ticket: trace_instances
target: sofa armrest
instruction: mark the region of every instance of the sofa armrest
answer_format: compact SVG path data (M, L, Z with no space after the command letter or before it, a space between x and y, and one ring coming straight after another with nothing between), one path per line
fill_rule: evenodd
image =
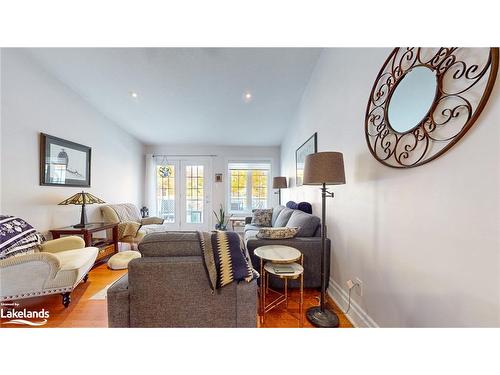
M30 264L34 262L42 262L48 264L52 272L51 273L53 276L59 270L60 266L60 262L58 258L50 253L39 252L35 253L17 256L10 257L6 259L0 260L0 269L7 269L5 268L21 265L26 265L28 268Z
M113 328L124 328L130 326L130 314L128 282L128 274L126 274L110 286L107 291L108 319L108 327Z
M60 268L60 262L54 254L39 252L36 253L11 257L0 261L0 296L4 299L14 299L19 298L27 293L42 291L47 281L53 279L56 275Z
M257 323L257 292L258 288L257 284L257 280L254 280L249 283L245 282L239 282L236 287L237 300L236 311L236 326L239 328L255 328Z
M149 217L145 218L142 218L141 220L141 224L143 225L158 224L162 224L164 223L164 219L157 217Z
M85 244L84 240L80 237L76 236L68 236L57 239L47 241L41 245L41 251L49 253L55 253L63 251L78 249L84 248Z
M260 259L254 254L254 250L259 247L267 245L281 245L294 247L302 253L304 257L304 288L315 288L321 286L321 256L322 252L321 237L297 237L289 239L260 239L253 237L249 237L246 242L246 246L250 255L254 268L259 270L260 264ZM326 252L326 279L328 283L330 272L330 250ZM298 284L297 279L289 282L290 287L295 288ZM331 250L331 241L327 237L326 242L326 248ZM274 287L273 282L270 283Z

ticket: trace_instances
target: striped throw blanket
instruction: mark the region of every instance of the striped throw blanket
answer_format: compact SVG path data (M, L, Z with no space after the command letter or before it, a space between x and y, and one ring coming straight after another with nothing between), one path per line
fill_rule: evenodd
M17 217L11 216L0 215L0 259L8 258L8 257L32 253L39 251L39 246L43 241L43 236L36 231L32 226L22 219Z
M245 249L243 242L238 234L234 232L219 231L215 231L211 233L205 232L198 232L203 255L204 262L212 291L221 288L233 282L245 281L249 282L259 277L258 273L251 267L251 262Z

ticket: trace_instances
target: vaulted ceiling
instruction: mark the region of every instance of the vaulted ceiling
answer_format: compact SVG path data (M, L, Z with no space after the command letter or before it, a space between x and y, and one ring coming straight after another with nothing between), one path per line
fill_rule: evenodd
M173 143L192 144L245 145L279 145L293 117L322 49L311 48L37 48L28 50L29 54L48 71L75 91L98 110L145 144L169 144Z

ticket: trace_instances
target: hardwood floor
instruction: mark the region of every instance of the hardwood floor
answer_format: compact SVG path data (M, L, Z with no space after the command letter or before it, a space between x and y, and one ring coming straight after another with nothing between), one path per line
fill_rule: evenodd
M105 263L95 268L90 272L88 281L78 286L71 295L72 301L68 308L63 307L60 294L18 301L20 305L18 309L23 308L37 310L44 308L51 313L47 324L41 327L71 327L90 328L107 327L107 307L106 300L95 300L89 299L126 273L126 270L118 271L109 270ZM287 310L283 305L267 313L262 328L289 328L298 327L298 292L293 290ZM304 312L308 308L318 304L316 297L320 294L315 290L305 290L304 297ZM340 317L340 327L352 327L352 325L333 302L329 301L333 309ZM11 328L28 327L21 325L3 324L9 319L0 319L0 328ZM304 317L304 327L313 327L310 323Z
M299 327L299 290L292 290L289 297L288 307L286 307L284 303L265 314L264 324L261 324L260 327L265 328L295 328ZM314 289L304 289L304 309L303 328L313 328L313 325L306 319L305 312L308 308L320 305L319 304L318 299L320 293ZM340 328L353 328L353 326L336 304L327 296L328 305L332 311L333 311L339 316Z
M105 299L101 300L93 300L89 299L108 285L118 279L127 272L126 270L114 271L108 269L105 263L93 269L90 273L88 281L77 286L75 290L71 293L71 302L68 308L64 308L61 302L63 298L58 294L36 298L21 300L17 301L20 305L17 309L28 308L26 309L40 310L43 308L51 313L46 325L41 327L75 327L90 328L107 327L107 304ZM1 319L0 324L1 328L9 328L28 327L23 325L12 325L2 324L9 319Z

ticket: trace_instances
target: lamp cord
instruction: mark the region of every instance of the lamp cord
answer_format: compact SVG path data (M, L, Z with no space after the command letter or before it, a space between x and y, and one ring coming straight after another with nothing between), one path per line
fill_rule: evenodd
M348 294L348 305L347 310L344 311L344 310L339 307L345 316L349 312L351 305L351 292L354 287L359 286L359 284L357 283L355 284L354 284L352 288L349 289ZM315 297L319 300L321 299L319 297Z
M346 316L349 311L351 306L351 292L353 288L357 285L359 284L355 284L355 286L353 286L353 287L349 289L348 294L348 306L346 311L343 311L343 312Z

